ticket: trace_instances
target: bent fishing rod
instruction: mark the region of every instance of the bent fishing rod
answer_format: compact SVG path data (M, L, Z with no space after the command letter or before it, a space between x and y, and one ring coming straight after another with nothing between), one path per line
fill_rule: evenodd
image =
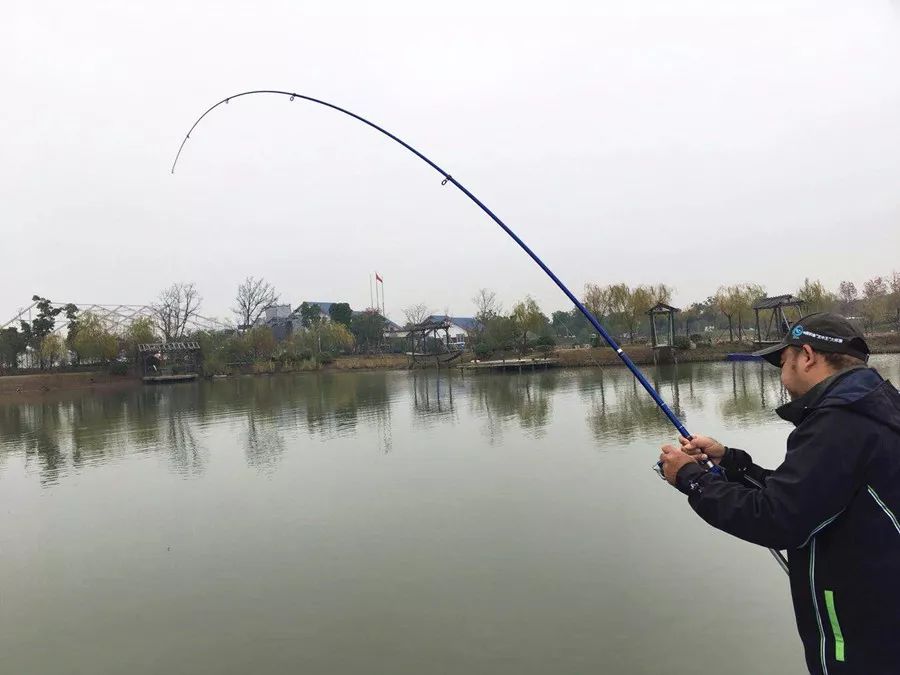
M682 437L691 438L691 434L628 355L596 318L529 246L489 208L449 173L412 146L380 126L363 117L344 108L320 99L294 92L275 90L252 90L233 95L219 101L207 109L191 126L179 148L171 168L172 175L184 148L194 130L207 115L220 106L240 97L262 94L286 96L292 101L299 99L318 104L344 114L369 126L401 145L442 175L442 186L451 183L488 215L549 277L584 316L644 388ZM769 549L783 570L787 572L787 563L780 551ZM710 471L721 473L721 469L707 459L703 464ZM653 469L664 479L660 462Z

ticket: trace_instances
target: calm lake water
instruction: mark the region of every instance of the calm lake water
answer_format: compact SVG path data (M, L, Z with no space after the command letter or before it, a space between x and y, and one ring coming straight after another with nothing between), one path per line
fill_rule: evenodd
M660 444L673 438L672 429L624 369L612 368L511 375L360 373L240 378L95 396L75 395L48 403L0 405L0 655L3 673L261 673L472 674L693 673L727 668L728 673L804 673L785 576L766 551L708 528L651 470ZM778 465L790 427L771 413L785 398L775 369L751 363L715 363L648 369L648 374L690 429L750 450L761 464ZM900 356L874 357L881 374L900 382Z

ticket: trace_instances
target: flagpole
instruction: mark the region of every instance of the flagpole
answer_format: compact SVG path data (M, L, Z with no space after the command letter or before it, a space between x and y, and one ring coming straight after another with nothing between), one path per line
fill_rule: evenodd
M372 274L371 271L369 276L370 286L370 308L373 308L374 306L373 289L373 285Z

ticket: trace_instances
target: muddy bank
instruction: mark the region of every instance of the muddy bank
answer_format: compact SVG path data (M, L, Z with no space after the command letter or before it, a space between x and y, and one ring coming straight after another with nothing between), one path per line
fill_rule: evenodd
M694 349L676 350L676 358L679 363L710 362L726 360L727 355L733 353L749 353L757 349L756 345L746 342L733 342L708 345L697 345ZM577 367L621 365L621 362L613 350L607 347L600 348L570 349L557 349L552 356L559 358L563 367ZM900 353L900 333L867 336L866 340L873 354L886 353ZM635 363L641 365L654 364L653 350L647 345L623 345L624 349Z
M142 386L141 378L133 375L125 376L111 375L103 371L91 372L49 373L0 376L0 403L27 400L48 400L56 392L84 390L100 394ZM410 358L401 354L339 356L329 364L309 369L319 372L408 370ZM579 367L618 366L622 363L611 348L557 349L551 355L560 360L561 367ZM677 360L681 363L724 361L729 353L745 353L753 351L755 345L735 342L710 345L700 345L693 349L676 351ZM900 353L900 334L894 333L866 337L873 353ZM654 364L653 350L646 345L623 345L625 350L637 365ZM236 374L275 374L274 363L271 369L233 373ZM472 354L468 353L448 368L473 359ZM280 373L300 373L309 371L301 368Z
M141 386L141 381L138 377L112 375L102 372L50 373L1 376L0 381L0 402L39 399L52 396L55 392L79 390L102 392L109 392Z

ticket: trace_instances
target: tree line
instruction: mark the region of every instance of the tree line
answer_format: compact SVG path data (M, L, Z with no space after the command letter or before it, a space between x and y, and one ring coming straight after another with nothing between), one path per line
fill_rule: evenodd
M279 295L267 280L250 276L239 284L232 309L235 319L233 329L222 331L198 330L195 325L203 301L194 283L177 282L161 291L147 315L119 328L74 305L54 305L48 298L34 295L36 318L0 330L0 370L15 370L26 356L27 365L43 369L64 365L108 364L129 359L138 344L189 339L201 341L211 368L275 360L320 363L340 353L385 351L385 318L375 311L353 312L347 303L331 304L326 321L318 305L304 301L297 311L302 329L291 333L288 339L277 341L271 327L261 321L266 311L279 303ZM479 356L508 351L548 350L560 340L584 344L597 342L594 329L576 308L545 314L531 296L526 296L505 312L493 291L482 288L472 299L477 324L466 340ZM803 312L835 311L857 318L867 332L900 327L900 273L894 272L889 276L875 276L858 286L852 281L841 281L836 290L828 290L820 280L806 279L793 294L803 302ZM670 303L674 288L664 284L631 286L624 283L603 285L587 283L581 301L613 335L626 342L640 341L648 333L647 311L658 303ZM755 325L753 306L767 294L764 286L752 283L720 286L713 295L685 307L678 316L680 334L698 336L707 328L727 330L729 341L743 340L748 329ZM424 303L405 308L406 327L423 322L432 313Z
M238 285L234 307L235 325L218 330L197 328L202 299L194 283L178 282L162 290L149 308L149 313L121 326L95 313L81 310L73 304L61 306L42 296L33 296L35 318L0 330L0 372L17 370L22 365L43 370L62 366L103 365L115 364L115 371L127 370L127 362L133 360L138 344L192 340L202 343L209 370L223 369L229 365L246 365L273 360L316 363L331 358L336 354L356 350L373 351L383 343L385 318L373 311L354 313L347 302L330 305L327 322L316 304L303 302L298 310L302 330L277 343L272 328L259 322L266 310L277 304L279 297L271 283L251 276Z

